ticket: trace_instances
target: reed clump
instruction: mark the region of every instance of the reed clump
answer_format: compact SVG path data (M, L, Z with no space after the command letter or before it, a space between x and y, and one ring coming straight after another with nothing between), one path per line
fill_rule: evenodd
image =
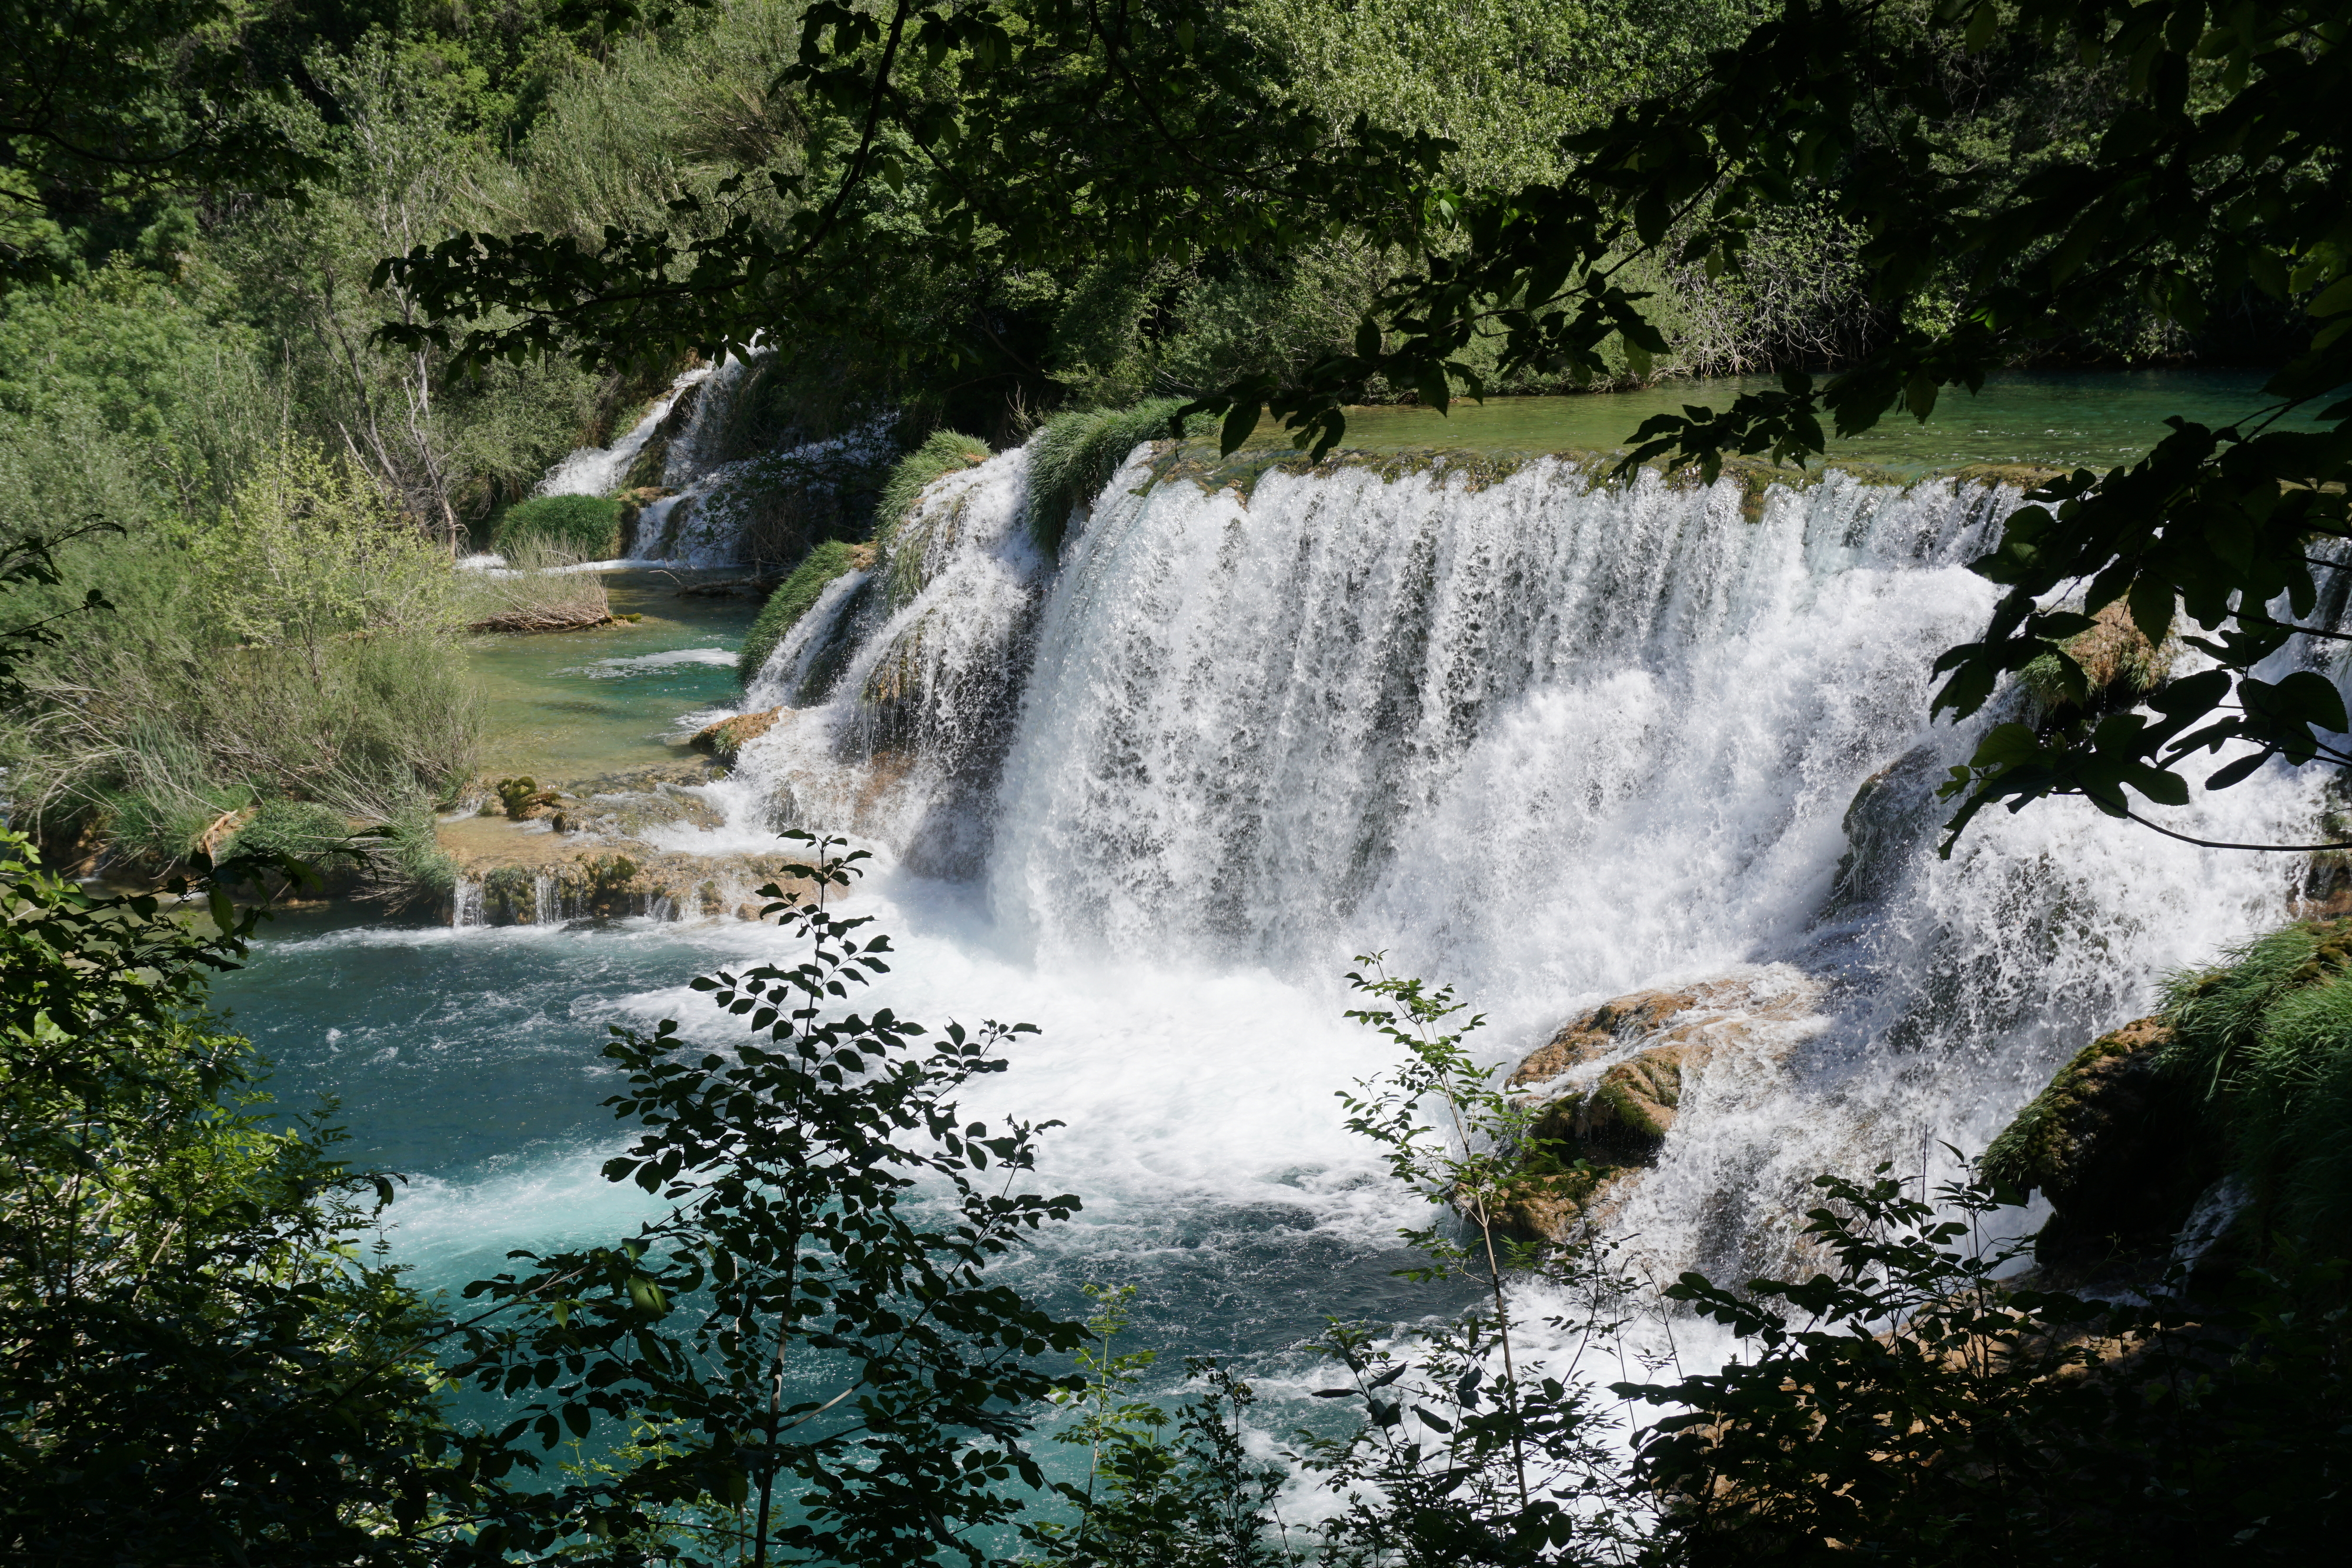
M375 892L428 891L446 880L431 839L431 814L473 774L480 713L458 643L467 591L442 548L423 536L370 481L320 453L293 446L261 463L203 528L159 526L82 541L60 558L62 581L16 601L23 612L75 602L95 586L111 601L26 664L25 699L0 721L8 810L67 865L156 875L264 821L382 829L366 881Z
M476 633L526 633L578 630L605 624L613 619L608 591L599 572L576 570L590 560L570 547L531 538L516 546L504 569L463 574L466 629Z

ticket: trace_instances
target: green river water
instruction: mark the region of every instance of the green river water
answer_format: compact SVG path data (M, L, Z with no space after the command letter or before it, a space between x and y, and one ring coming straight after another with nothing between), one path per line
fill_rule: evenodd
M1327 1315L1392 1317L1437 1305L1437 1298L1390 1278L1398 1212L1372 1160L1276 1172L1247 1203L1193 1202L1199 1171L1120 1166L1139 1151L1179 1146L1187 1118L1234 1113L1186 1102L1201 1091L1182 1075L1195 1041L1250 1030L1299 1056L1296 1098L1244 1107L1270 1147L1303 1119L1328 1118L1357 1041L1330 995L1258 970L1196 971L1158 963L1042 968L968 889L889 874L860 896L897 936L903 956L886 998L919 1019L1028 1019L1045 1029L1020 1071L1038 1098L984 1108L992 1114L1058 1115L1056 1176L1121 1167L1115 1191L1090 1193L1085 1221L1022 1266L1031 1285L1058 1308L1082 1310L1076 1286L1089 1278L1139 1282L1139 1342L1161 1345L1171 1366L1186 1351L1250 1354L1269 1376ZM705 1040L728 1035L686 985L695 973L773 952L772 931L737 924L666 925L640 918L494 930L369 923L343 915L278 919L245 969L222 980L218 1000L277 1065L276 1090L289 1104L338 1094L353 1158L402 1171L411 1185L393 1212L392 1245L428 1286L450 1286L498 1267L507 1248L619 1237L642 1207L596 1175L623 1135L599 1104L619 1083L597 1055L609 1024L680 1017ZM615 609L646 617L631 628L486 642L472 655L486 705L485 771L567 779L686 758L682 737L738 699L731 663L754 610L749 600L679 598L673 579L624 572L611 579ZM1833 457L1913 472L1979 463L2122 463L2161 434L2168 413L2221 423L2257 406L2260 376L2242 371L2003 376L1975 399L1950 394L1927 426L1904 419L1836 446ZM1454 410L1370 409L1352 413L1347 445L1387 452L1444 445L1494 452L1619 447L1648 414L1692 402L1724 406L1739 384L1719 382L1603 396L1504 400Z

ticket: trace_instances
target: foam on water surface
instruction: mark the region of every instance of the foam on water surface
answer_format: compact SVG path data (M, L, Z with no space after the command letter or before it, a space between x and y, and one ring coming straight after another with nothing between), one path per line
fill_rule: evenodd
M929 1023L995 1018L1040 1025L967 1100L986 1119L1054 1120L1040 1180L1082 1194L1085 1218L1017 1266L1066 1309L1082 1278L1141 1284L1146 1333L1164 1348L1277 1354L1336 1314L1409 1318L1448 1302L1388 1279L1394 1229L1418 1218L1345 1124L1335 1092L1387 1065L1377 1037L1341 1019L1353 956L1383 948L1391 970L1451 982L1490 1019L1477 1047L1506 1062L1601 998L1721 979L1797 997L1753 1046L1695 1067L1665 1150L1610 1221L1630 1267L1738 1272L1793 1262L1789 1229L1822 1169L1948 1171L1943 1144L1979 1149L2074 1049L2149 1005L2161 977L2285 915L2294 867L2168 841L2065 800L1980 819L1949 860L1937 859L1937 780L2016 699L1960 727L1927 721L1934 654L1981 629L1992 590L1968 571L2016 496L1939 479L1895 489L1837 476L1748 507L1737 487L1600 486L1569 465L1536 460L1507 475L1267 472L1246 495L1123 468L1054 560L1026 536L1027 455L1013 451L934 486L877 567L836 580L769 658L743 706L787 710L705 794L724 824L654 831L665 850L774 851L787 825L845 833L877 852L861 905L896 936L898 963L874 998ZM685 984L696 971L778 953L771 928L637 922L532 932L366 932L272 942L227 991L292 1082L340 1087L369 1152L431 1176L394 1235L404 1254L450 1271L501 1238L625 1228L634 1210L586 1176L621 1135L595 1107L614 1082L595 1054L606 1027L674 1018L714 1045L734 1029ZM2254 842L2307 835L2318 780L2277 767L2177 818L2186 832ZM717 665L723 650L688 645L578 664L574 678Z

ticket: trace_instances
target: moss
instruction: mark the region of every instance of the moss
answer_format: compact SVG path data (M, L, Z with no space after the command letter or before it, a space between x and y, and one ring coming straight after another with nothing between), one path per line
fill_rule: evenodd
M2050 1199L2053 1213L2037 1242L2037 1254L2045 1265L2096 1267L2118 1260L2160 1257L2202 1193L2224 1170L2223 1150L2194 1101L2161 1066L2172 1033L2161 1019L2150 1017L2102 1036L2076 1054L1988 1148L1981 1163L1985 1176L2021 1193L2040 1192Z
M946 475L989 461L992 454L986 443L948 429L933 432L920 446L899 461L882 486L877 507L875 534L877 541L887 541L911 513L924 490Z
M747 635L737 663L738 679L748 688L772 653L834 580L872 563L872 549L829 539L816 546L771 594Z
M1171 437L1171 421L1182 401L1169 398L1148 401L1127 409L1079 411L1058 414L1048 420L1031 445L1029 492L1024 519L1033 538L1049 554L1056 553L1072 511L1090 504L1139 444Z
M503 553L534 541L576 552L583 559L609 559L619 556L621 546L621 516L624 504L621 498L578 496L553 496L530 498L508 508L499 518L492 532L492 548Z

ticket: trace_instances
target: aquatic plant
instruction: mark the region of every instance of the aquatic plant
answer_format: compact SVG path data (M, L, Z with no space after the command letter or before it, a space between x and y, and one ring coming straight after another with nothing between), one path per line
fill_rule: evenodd
M886 543L911 512L926 488L947 474L986 462L992 455L986 443L948 429L936 431L895 466L881 491L876 517L876 540Z
M1056 552L1073 510L1089 506L1138 444L1170 437L1171 417L1182 404L1181 399L1161 397L1127 408L1071 412L1052 416L1031 443L1029 497L1024 520L1031 536L1049 555Z
M2339 1244L2352 1238L2352 920L2291 925L2233 949L2213 968L2176 976L2168 987L2163 1018L2173 1032L2161 1061L2226 1134L2232 1161L2250 1182L2268 1220Z

